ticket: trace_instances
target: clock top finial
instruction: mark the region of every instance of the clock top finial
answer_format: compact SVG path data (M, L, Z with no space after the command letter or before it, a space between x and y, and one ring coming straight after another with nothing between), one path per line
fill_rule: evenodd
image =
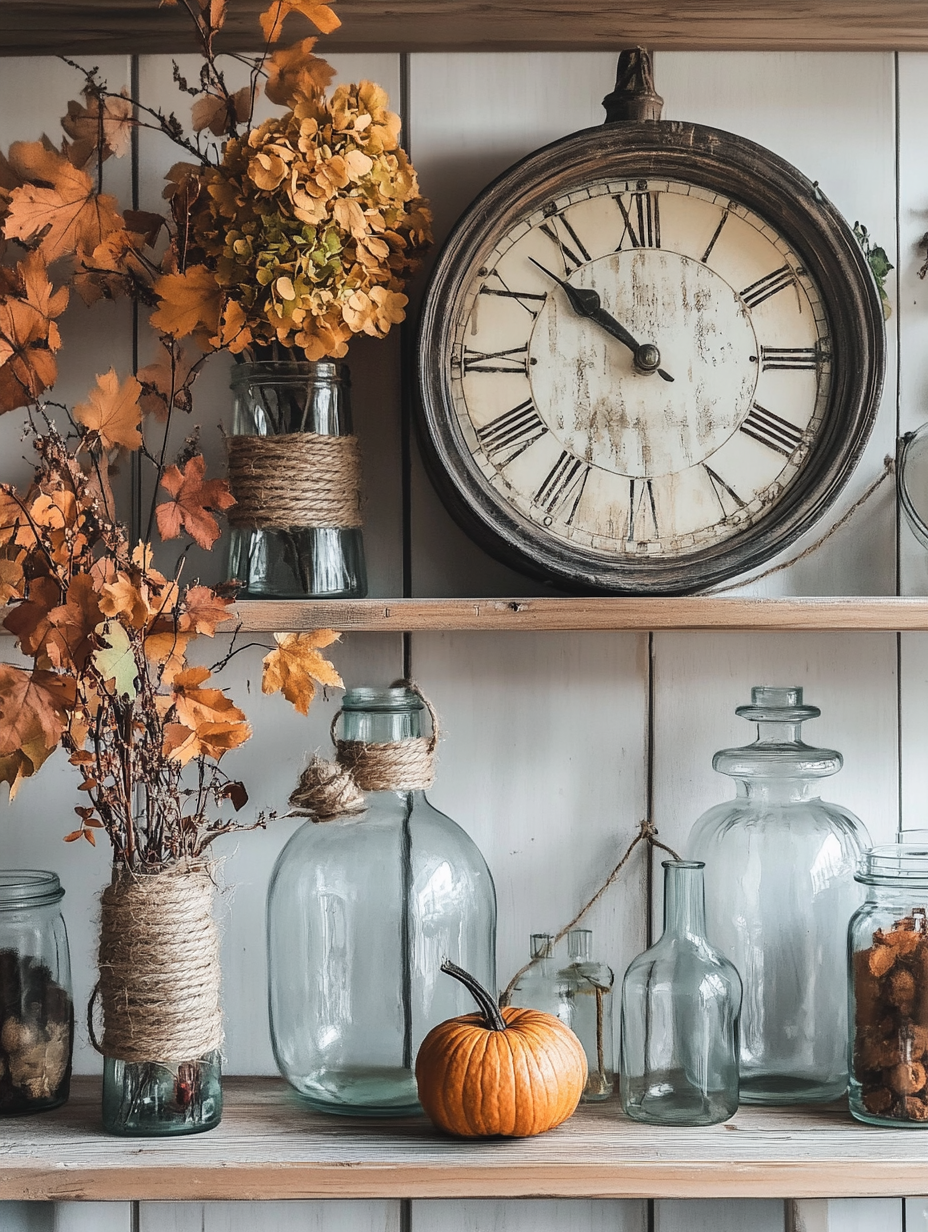
M651 55L641 47L622 50L619 57L616 82L613 92L604 98L603 105L606 111L606 123L641 120L660 120L664 99L655 91Z

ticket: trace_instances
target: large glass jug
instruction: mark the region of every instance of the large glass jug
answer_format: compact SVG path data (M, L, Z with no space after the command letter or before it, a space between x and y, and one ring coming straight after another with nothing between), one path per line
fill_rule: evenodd
M403 1115L419 1110L413 1066L420 1042L431 1028L447 1018L473 1011L468 990L439 971L446 957L472 973L485 987L495 988L495 892L490 872L476 845L457 824L431 806L422 790L368 791L365 813L324 822L307 821L286 844L273 871L268 900L269 990L272 1039L278 1065L285 1077L315 1108L334 1112ZM381 746L419 740L421 701L412 690L360 688L348 691L343 700L343 741Z
M801 740L801 723L820 716L820 709L803 703L802 688L754 687L751 705L739 707L735 713L757 724L756 742L716 753L712 767L737 781L737 799L712 807L695 823L688 845L688 857L705 863L708 936L739 970L744 986L740 1039L740 1097L742 1103L779 1104L830 1100L842 1096L847 1086L846 1038L847 1032L846 926L862 897L853 879L859 857L870 841L865 826L848 810L820 799L818 781L839 771L844 761L836 750L811 747Z

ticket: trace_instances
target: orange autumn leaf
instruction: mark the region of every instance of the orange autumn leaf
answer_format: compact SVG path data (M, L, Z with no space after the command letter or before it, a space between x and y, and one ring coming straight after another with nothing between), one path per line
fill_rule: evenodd
M142 386L140 402L143 413L151 415L160 422L166 421L170 403L175 408L188 413L192 407L191 386L197 375L194 369L198 361L190 357L179 343L168 343L165 348L172 347L174 356L173 365L170 351L159 360L138 370L136 375Z
M213 637L218 625L233 618L233 614L228 611L233 601L216 593L207 586L193 586L187 590L184 601L184 610L179 619L179 629Z
M277 50L267 60L268 79L265 88L266 97L276 104L284 106L290 105L296 96L312 97L325 91L335 75L335 69L324 60L311 54L318 39L309 37L291 46Z
M129 376L121 385L115 371L112 367L107 373L97 376L97 386L90 392L88 402L77 405L73 412L76 420L98 439L105 450L121 445L131 450L139 448L143 441L138 430L141 418L141 409L139 405L141 386L134 376Z
M217 760L227 751L245 742L252 733L242 711L219 689L201 687L212 675L206 667L194 667L178 673L173 682L173 706L178 722L165 724L165 753L183 764L195 757L205 754Z
M26 406L57 380L57 362L50 347L47 323L31 306L19 299L0 300L0 414Z
M92 94L84 93L85 104L72 100L68 102L68 113L61 119L62 128L74 143L66 151L73 166L83 167L100 145L102 132L102 154L104 158L114 155L120 157L129 152L133 124L132 101L124 95L107 97L101 101Z
M207 94L195 101L192 106L191 118L194 131L199 132L208 127L216 136L226 135L230 130L230 110L236 123L246 123L251 115L258 88L253 92L250 86L244 86L229 97L228 101L219 95Z
M38 771L55 749L46 747L43 739L30 743L19 750L0 756L0 783L8 783L10 802L14 799L21 783L24 779L32 776Z
M170 684L186 666L185 653L192 634L169 629L150 633L145 639L143 647L147 659L160 665L160 679L165 684Z
M278 41L285 18L292 12L297 12L308 18L320 32L326 34L331 33L341 25L340 20L328 5L309 0L272 0L271 4L260 16L261 27L267 43L274 43Z
M126 625L133 628L140 629L146 625L150 616L149 606L139 589L125 572L119 571L113 580L104 583L100 588L99 607L104 616L118 618Z
M38 658L44 656L44 644L52 629L48 614L61 603L61 589L55 580L46 576L31 581L29 588L29 596L26 601L18 604L4 617L3 626L17 637L21 649L25 654ZM47 655L43 664L47 666Z
M318 649L339 640L340 635L328 628L305 633L274 634L278 646L263 659L262 692L270 695L280 690L301 714L306 714L316 692L314 680L323 685L343 687L343 680L332 664L318 653Z
M93 579L89 574L77 573L72 578L68 586L65 603L49 611L48 620L53 629L46 640L46 649L52 662L57 668L81 671L95 648L94 630L101 620L101 611Z
M28 744L39 743L49 750L55 748L67 724L69 709L75 704L76 684L74 679L38 669L32 671L0 663L0 757L23 750Z
M150 317L151 324L160 331L177 338L195 335L204 349L209 349L209 339L218 332L221 309L221 291L212 272L202 265L193 265L184 272L163 275L154 283L154 291L160 303Z
M177 538L183 528L201 548L209 549L220 534L219 526L212 514L226 510L235 503L226 481L218 479L205 480L205 459L197 454L186 463L183 471L175 465L166 468L160 483L174 499L158 504L156 512L159 531L164 540Z
M118 212L115 199L105 194L97 194L89 176L83 170L73 167L65 157L54 171L53 187L40 187L27 183L11 192L11 203L4 229L7 237L28 242L40 237L39 250L48 263L79 250L93 251L109 233L123 228L123 221Z
M22 563L18 560L0 556L0 606L22 598L25 581Z

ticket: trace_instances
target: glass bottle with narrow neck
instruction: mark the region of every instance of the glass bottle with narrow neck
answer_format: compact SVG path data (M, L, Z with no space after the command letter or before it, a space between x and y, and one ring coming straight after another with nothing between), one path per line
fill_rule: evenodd
M708 1125L728 1120L738 1108L738 1019L742 996L741 982L733 964L706 939L704 865L696 861L666 861L664 885L664 931L658 942L632 962L623 981L621 1026L622 1044L622 1102L627 1115L637 1120L664 1125Z
M559 1016L581 1040L587 1057L588 1078L581 1100L585 1102L604 1100L613 1093L614 1080L613 997L614 973L610 968L594 958L592 929L575 928L568 933L568 963L559 973L562 1006Z
M561 1017L562 1003L562 991L557 964L554 958L554 936L547 933L535 933L530 936L529 956L532 963L520 977L510 996L510 1004L519 1008L530 1008Z
M486 863L470 837L452 820L432 807L423 790L368 791L365 813L321 823L307 821L288 842L275 865L268 896L269 997L272 1040L280 1072L313 1107L332 1112L401 1115L419 1111L413 1065L422 1037L440 1021L472 1010L467 990L439 972L445 957L470 971L486 987L495 987L496 892ZM348 690L343 699L342 741L387 744L420 738L420 697L405 688Z
M769 1104L826 1101L842 1096L847 1086L846 1039L847 1030L845 936L847 921L861 900L853 878L860 854L870 841L865 826L851 811L820 798L819 780L840 771L843 757L835 750L810 746L802 741L801 724L820 715L819 709L804 703L802 688L754 687L750 705L739 707L735 713L757 725L757 740L750 745L722 750L713 759L713 768L737 780L736 799L708 810L693 826L686 854L705 862L709 935L734 962L744 980L745 1000L741 1023L741 1102Z

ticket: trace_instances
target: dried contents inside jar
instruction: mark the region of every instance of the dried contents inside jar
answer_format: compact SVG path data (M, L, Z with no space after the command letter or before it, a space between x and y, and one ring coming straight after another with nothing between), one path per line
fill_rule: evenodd
M0 1114L26 1112L60 1102L66 1095L71 1061L72 1003L67 991L56 982L48 968L34 957L9 949L0 949Z
M870 947L857 951L853 957L855 1036L853 1055L854 1078L860 1083L863 1105L872 1116L912 1122L928 1121L928 921L924 907L895 921L889 930L876 929Z

